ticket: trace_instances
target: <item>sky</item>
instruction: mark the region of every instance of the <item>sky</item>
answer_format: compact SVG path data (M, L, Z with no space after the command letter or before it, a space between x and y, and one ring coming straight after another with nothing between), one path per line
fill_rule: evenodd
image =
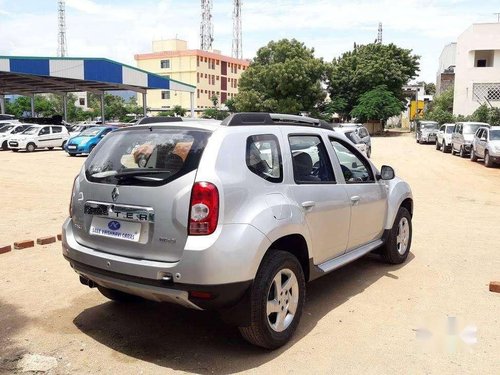
M371 43L376 39L379 21L383 23L383 43L393 43L401 47L408 48L421 57L421 69L418 79L433 83L436 77L439 56L443 47L457 38L462 32L475 22L497 22L496 12L500 12L500 2L496 0L277 0L243 0L242 14L243 52L245 58L252 58L258 49L270 41L285 38L296 38L315 50L315 55L329 61L352 49L354 42L361 44ZM199 48L200 0L66 0L67 48L69 57L104 57L135 66L134 54L150 52L152 40L176 38L187 40L189 49ZM57 56L57 0L0 0L0 55ZM231 55L232 31L232 0L213 0L214 48Z

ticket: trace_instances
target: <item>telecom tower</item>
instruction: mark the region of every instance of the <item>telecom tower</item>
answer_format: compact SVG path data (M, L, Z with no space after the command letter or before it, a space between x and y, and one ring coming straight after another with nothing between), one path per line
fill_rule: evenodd
M59 0L58 3L58 49L57 53L58 57L65 57L67 54L66 28L65 15L65 0Z
M243 55L242 46L242 23L241 12L242 0L234 0L233 19L233 30L232 53L232 57L239 59L242 59Z
M376 43L378 44L382 44L382 37L383 33L382 24L380 21L378 28L378 34Z
M202 19L200 27L200 34L201 50L207 51L212 50L212 44L214 39L213 36L213 30L211 10L212 10L212 0L201 0Z

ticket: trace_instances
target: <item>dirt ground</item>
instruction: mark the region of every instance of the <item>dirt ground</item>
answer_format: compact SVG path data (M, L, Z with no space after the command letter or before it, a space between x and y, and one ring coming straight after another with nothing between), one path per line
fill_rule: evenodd
M26 353L54 357L58 364L48 371L52 374L140 374L182 372L226 374L235 372L307 374L311 373L368 374L500 374L500 294L488 292L488 282L500 279L500 168L487 169L483 165L436 151L432 145L417 145L409 135L373 138L373 160L377 166L388 163L412 186L415 202L412 251L406 264L399 266L386 266L374 256L368 256L308 285L305 311L293 341L283 348L269 352L249 345L241 339L236 329L225 325L215 314L187 310L173 306L148 303L133 305L119 305L108 301L95 290L83 286L62 256L59 243L0 255L0 374L20 371L20 360ZM85 159L68 157L61 151L31 153L0 152L0 191L2 214L0 225L0 246L16 240L60 233L60 227L67 214L69 197L73 179Z

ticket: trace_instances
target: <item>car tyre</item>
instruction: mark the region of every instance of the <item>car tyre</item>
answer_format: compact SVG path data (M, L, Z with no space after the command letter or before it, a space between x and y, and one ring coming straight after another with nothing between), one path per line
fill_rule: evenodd
M491 168L495 165L494 164L492 161L490 155L489 157L489 153L486 149L485 151L484 162L485 167L490 168Z
M436 150L440 150L441 146L441 145L438 140L436 140L435 147Z
M68 141L63 141L62 145L61 146L62 149L64 149L67 142Z
M459 151L459 155L461 158L465 158L466 157L465 150L463 146L461 146Z
M10 149L14 152L18 152L20 150L18 149Z
M390 230L385 243L381 249L380 255L384 261L391 264L400 264L405 261L410 251L412 238L412 220L409 211L404 207L400 207L392 228Z
M478 159L476 155L473 147L471 147L470 155L470 159L472 162L476 162Z
M111 300L117 302L124 303L137 302L141 300L141 298L124 292L113 289L106 288L102 286L97 286L98 289L101 294Z
M2 150L6 150L10 149L8 147L7 141L4 141L2 144Z
M28 143L26 147L26 151L28 152L32 152L35 151L36 147L37 146L33 143Z
M299 324L305 299L305 278L301 265L295 256L285 251L277 250L271 250L262 261L252 286L250 298L250 311L251 317L249 326L239 327L240 332L244 339L253 344L268 349L275 349L282 346L288 342Z
M444 153L448 152L447 151L447 147L445 142L444 139L442 144L441 151Z

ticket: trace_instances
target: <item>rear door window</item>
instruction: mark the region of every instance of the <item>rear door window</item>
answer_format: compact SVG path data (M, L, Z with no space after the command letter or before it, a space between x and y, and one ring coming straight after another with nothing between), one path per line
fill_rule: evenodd
M292 135L288 137L292 154L292 158L294 178L295 182L299 184L330 183L336 183L330 160L325 147L320 137L316 135Z
M253 173L266 180L276 183L282 182L283 178L281 153L277 137L271 134L265 135L255 135L247 138L246 153L246 160L247 166Z
M112 132L99 143L99 148L85 162L86 176L90 181L110 184L133 185L145 185L158 186L174 180L198 168L199 161L211 132L203 130L194 130L182 128L162 129L137 129L125 131Z
M62 131L62 127L59 127L55 126L53 127L52 128L52 133L61 133Z

